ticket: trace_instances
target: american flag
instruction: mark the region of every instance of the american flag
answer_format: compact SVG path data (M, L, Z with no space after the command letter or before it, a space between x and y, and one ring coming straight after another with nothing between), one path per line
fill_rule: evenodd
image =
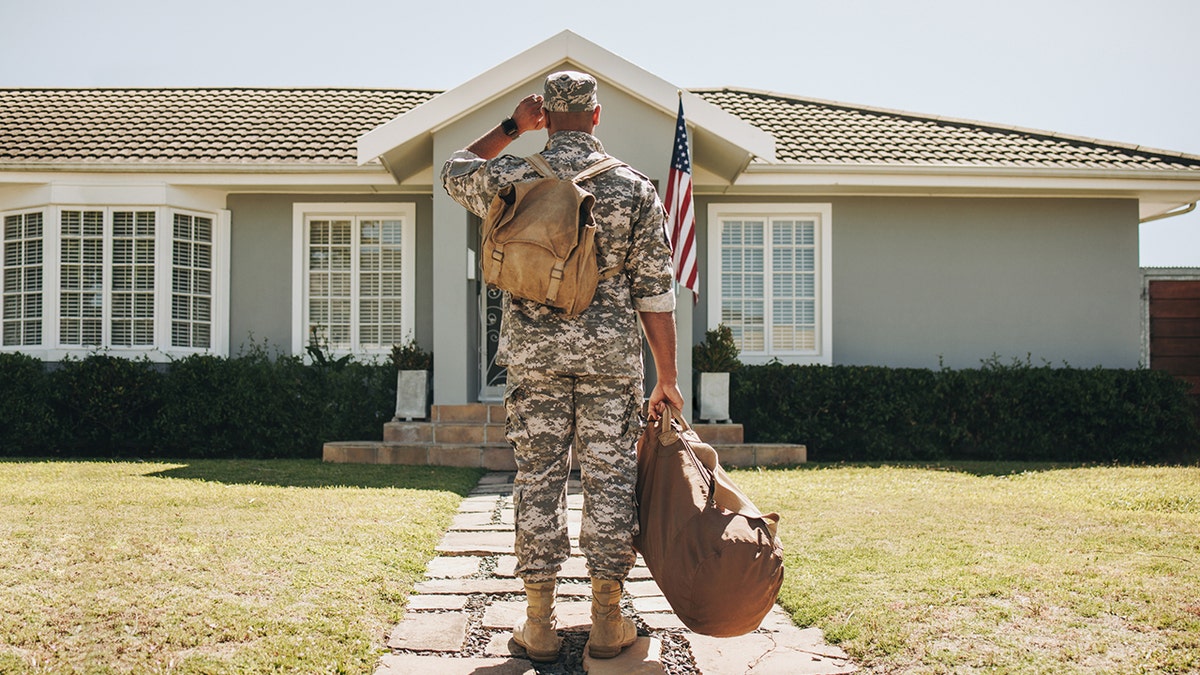
M696 258L695 223L692 195L692 177L687 132L681 99L679 105L674 144L665 198L667 217L664 227L669 236L673 254L673 262L677 281L692 291L697 299L699 295L698 269Z

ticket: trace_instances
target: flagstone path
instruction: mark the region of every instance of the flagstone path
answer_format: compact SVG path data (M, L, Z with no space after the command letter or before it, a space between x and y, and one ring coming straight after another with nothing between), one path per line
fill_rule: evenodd
M564 645L557 662L534 664L511 638L511 626L524 610L523 585L514 575L512 482L513 472L495 472L485 475L463 503L428 568L425 580L416 585L402 622L393 628L387 642L388 652L380 661L374 675L409 675L417 673L511 675L727 675L835 675L859 670L842 650L826 643L819 628L798 629L777 605L756 632L736 638L713 638L692 633L677 619L640 559L627 581L623 609L639 626L639 641L612 660L595 660L582 654L590 624L590 586L585 565L578 549L582 497L577 479L569 483L568 520L574 553L560 573L557 612Z

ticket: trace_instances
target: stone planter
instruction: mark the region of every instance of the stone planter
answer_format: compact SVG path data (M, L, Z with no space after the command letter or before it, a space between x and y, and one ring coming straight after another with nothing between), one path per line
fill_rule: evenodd
M730 374L726 372L711 373L702 371L699 375L698 395L697 399L699 403L699 419L712 422L730 422L729 405L730 395L729 391Z
M430 371L422 370L399 370L397 374L397 383L396 406L394 421L411 421L415 419L426 419L428 415L428 409L430 382Z

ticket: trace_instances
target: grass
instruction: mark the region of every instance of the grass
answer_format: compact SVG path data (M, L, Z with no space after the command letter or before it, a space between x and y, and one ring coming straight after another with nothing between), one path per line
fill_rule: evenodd
M0 461L0 673L371 673L388 629L399 619L414 582L419 581L460 501L481 474L474 469L341 465L307 461L191 461L180 463Z
M476 470L324 464L312 461L191 461L180 463L0 461L0 673L371 673L387 631L398 619L458 503L481 475ZM819 625L870 673L1200 673L1200 467L1066 467L1045 465L956 463L940 465L832 465L731 472L761 508L781 512L787 568L781 600L800 626Z
M786 569L781 601L799 625L818 625L871 673L1200 673L1200 467L1064 467L1023 464L949 464L937 466L826 465L784 470L737 470L732 477L762 509L780 512Z

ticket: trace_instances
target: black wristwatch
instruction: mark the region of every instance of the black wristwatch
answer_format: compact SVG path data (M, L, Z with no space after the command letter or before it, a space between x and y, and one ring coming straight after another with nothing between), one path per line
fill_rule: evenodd
M514 139L518 138L520 135L520 131L516 122L510 117L502 120L501 125L502 129L507 136Z

